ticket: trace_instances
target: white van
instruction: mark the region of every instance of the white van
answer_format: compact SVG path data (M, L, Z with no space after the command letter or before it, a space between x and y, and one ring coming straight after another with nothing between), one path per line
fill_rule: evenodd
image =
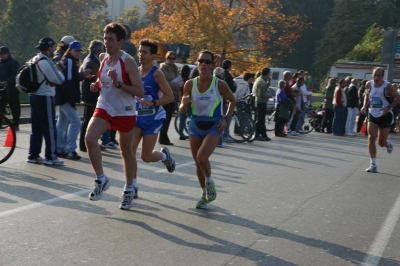
M273 87L278 87L278 81L282 79L283 79L283 74L285 71L289 71L293 74L297 72L297 69L289 68L270 68L271 74L270 73L271 81L270 86Z

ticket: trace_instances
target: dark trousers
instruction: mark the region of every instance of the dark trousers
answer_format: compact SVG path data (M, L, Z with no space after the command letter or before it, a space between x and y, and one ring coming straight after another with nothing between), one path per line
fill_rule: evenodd
M261 135L263 138L267 137L266 130L265 122L266 110L266 103L261 103L257 102L257 111L256 130L256 135L257 137Z
M81 126L80 136L79 145L80 150L85 152L87 151L85 141L85 137L87 130L88 125L91 118L92 117L95 110L96 106L88 105L84 105L83 120Z
M57 135L55 117L55 105L53 96L40 96L31 94L29 97L30 98L31 112L31 130L29 152L29 159L34 159L38 158L41 151L42 146L43 138L45 139L45 158L49 160L57 158Z
M322 130L326 129L327 132L330 133L332 132L332 126L334 114L334 111L331 109L325 109L325 115L322 122Z
M19 126L19 122L21 113L21 109L19 97L20 92L18 91L6 91L8 90L4 91L0 100L0 112L1 114L5 114L6 107L7 103L9 104L11 111L13 119L12 120L12 124L15 126ZM2 122L1 120L0 123Z
M340 107L335 105L334 108L334 115L332 129L333 134L343 135L345 132L345 109L348 109L345 107Z
M296 131L296 127L299 119L299 115L301 114L301 111L295 111L291 114L293 115L291 122L290 123L289 129L290 127L290 131L294 131L294 132Z
M176 103L174 102L162 106L166 112L166 118L163 125L163 129L160 132L159 139L159 143L164 144L169 144L170 142L170 140L167 133L168 133L168 129L170 124L173 112L174 112Z

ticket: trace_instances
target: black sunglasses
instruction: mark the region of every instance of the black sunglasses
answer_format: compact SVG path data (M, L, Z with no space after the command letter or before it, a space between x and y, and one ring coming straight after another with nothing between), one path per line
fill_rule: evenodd
M167 59L171 60L175 60L177 58L173 58L169 57Z
M201 64L204 63L208 64L212 64L214 62L212 60L204 59L198 59L197 62Z

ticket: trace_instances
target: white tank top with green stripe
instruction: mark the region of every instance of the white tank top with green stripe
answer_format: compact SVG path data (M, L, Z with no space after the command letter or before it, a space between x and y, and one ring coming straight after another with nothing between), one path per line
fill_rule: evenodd
M193 79L193 83L191 95L191 104L192 114L196 116L217 117L222 116L222 97L218 89L218 79L214 76L210 86L207 91L203 92L204 93L199 92L197 84L198 84L198 77Z

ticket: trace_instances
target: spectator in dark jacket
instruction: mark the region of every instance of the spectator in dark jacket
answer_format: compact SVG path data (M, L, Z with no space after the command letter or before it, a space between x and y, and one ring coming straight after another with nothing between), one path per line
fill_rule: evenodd
M232 93L236 93L236 85L230 72L232 68L232 62L229 60L224 60L222 63L222 67L224 70L223 80L227 83ZM233 143L234 142L232 138L230 136L229 127L231 122L231 118L230 118L226 127L222 135L222 140L229 143ZM227 111L228 102L225 99L223 102L223 112ZM220 141L219 145L222 142Z
M356 136L355 130L355 125L357 113L359 112L358 107L359 102L358 95L358 80L356 79L352 79L350 84L348 88L347 107L348 112L347 113L346 127L345 131L348 136Z
M80 102L80 82L84 77L91 78L90 69L83 70L82 72L79 72L79 58L82 48L79 42L74 41L69 44L69 47L62 59L65 68L63 73L66 78L63 84L59 86L57 86L56 91L55 103L59 106L57 125L57 143L58 157L63 157L69 159L78 160L81 158L76 152L77 145L76 142L80 129L80 117L76 109L76 104Z
M325 96L325 100L324 107L325 115L323 119L322 124L321 133L325 133L325 129L326 129L326 133L331 134L332 132L332 124L334 116L333 103L334 92L335 90L337 80L334 78L330 78L328 81L328 86L326 87Z
M83 62L79 70L82 71L85 69L90 69L93 77L89 79L84 79L81 85L82 101L84 104L83 120L81 125L79 146L80 150L85 152L87 151L85 141L85 137L88 125L91 118L94 112L97 102L99 96L99 92L90 92L90 84L97 81L96 74L99 71L100 67L99 55L105 51L104 45L101 41L97 40L93 40L89 46L89 53Z
M19 130L19 122L21 110L20 107L19 92L15 86L15 79L19 65L18 61L13 58L8 47L4 46L0 48L0 83L5 89L0 100L0 113L4 115L7 103L9 104L12 114L13 119L12 122L16 130ZM0 119L0 127L2 121Z

